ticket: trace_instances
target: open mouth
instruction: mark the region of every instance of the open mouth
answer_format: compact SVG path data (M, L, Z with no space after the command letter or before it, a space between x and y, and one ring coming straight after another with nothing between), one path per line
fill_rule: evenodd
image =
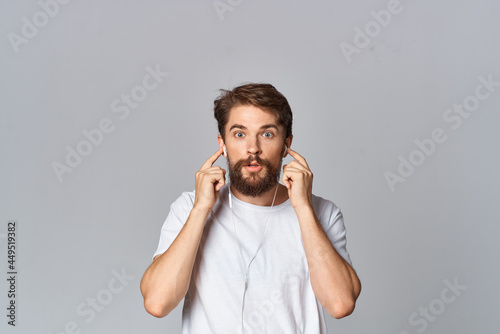
M263 167L259 164L255 162L251 162L251 163L246 165L245 167L247 171L253 172L257 172L261 170L262 168Z

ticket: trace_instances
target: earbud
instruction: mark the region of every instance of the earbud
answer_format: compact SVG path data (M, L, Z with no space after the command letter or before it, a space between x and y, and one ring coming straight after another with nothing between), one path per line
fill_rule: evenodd
M283 157L286 157L287 152L288 148L288 147L285 143L285 148L284 152Z
M223 153L224 157L227 157L227 153L226 148L227 147L223 146Z

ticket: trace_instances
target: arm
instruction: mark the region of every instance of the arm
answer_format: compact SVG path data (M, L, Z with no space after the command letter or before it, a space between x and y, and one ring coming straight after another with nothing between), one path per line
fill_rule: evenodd
M336 250L332 245L314 212L313 207L296 207L295 210L299 220L300 228L309 268L311 284L314 292L319 301L331 316L338 319L347 316L353 312L356 300L360 294L361 286L359 279L353 269L349 264Z
M207 160L196 174L195 201L192 209L186 222L174 241L164 253L155 257L152 264L147 269L141 281L140 287L144 300L145 309L155 317L163 317L169 314L185 296L188 290L194 263L203 231L205 221L216 202L218 198L219 190L225 185L225 171L217 166L212 168L213 164L222 153L221 149Z
M283 182L288 189L290 200L299 220L300 228L309 268L311 284L314 292L319 301L329 314L335 318L341 318L351 314L354 309L356 300L360 294L361 286L359 279L353 269L334 248L314 212L312 201L312 173L304 158L289 148L288 151L295 160L284 166Z

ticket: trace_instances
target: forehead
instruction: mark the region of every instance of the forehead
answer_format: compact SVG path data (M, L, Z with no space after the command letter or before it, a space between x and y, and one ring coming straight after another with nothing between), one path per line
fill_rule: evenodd
M250 129L253 128L259 128L264 125L270 125L272 124L278 126L279 128L277 116L273 112L261 109L261 108L251 105L242 105L231 108L230 110L226 129L228 129L233 125L237 124L242 125Z

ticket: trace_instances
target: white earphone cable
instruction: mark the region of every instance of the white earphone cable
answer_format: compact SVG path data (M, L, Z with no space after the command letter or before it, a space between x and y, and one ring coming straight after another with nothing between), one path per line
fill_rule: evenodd
M277 192L279 185L278 181L274 195L271 207L270 206L269 212L266 219L263 232L261 238L260 243L255 253L249 262L247 267L245 271L244 261L240 244L239 239L237 235L232 205L232 198L231 200L232 194L229 186L229 194L228 192L230 211L231 209L231 215L233 223L233 226L239 250L242 267L244 271L244 289L242 299L241 319L242 333L244 333L244 324L243 320L244 306L245 297L248 284L248 275L250 267L253 261L256 257L263 244L264 237L267 227L268 220L275 202Z

